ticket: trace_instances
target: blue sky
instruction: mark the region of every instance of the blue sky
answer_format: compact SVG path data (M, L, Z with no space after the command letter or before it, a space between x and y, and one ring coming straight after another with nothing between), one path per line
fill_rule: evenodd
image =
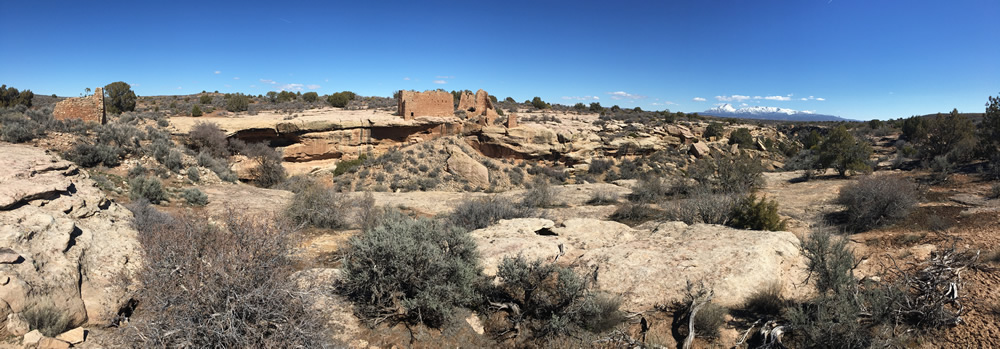
M84 89L123 79L140 95L192 94L203 90L259 94L282 89L325 94L349 89L363 95L389 96L398 89L483 89L501 98L509 96L522 101L537 95L552 103L600 102L603 106L641 107L647 110L702 111L721 103L774 106L861 119L892 118L943 111L982 112L988 96L1000 94L1000 1L846 0L639 1L561 2L539 0L494 2L466 1L235 2L231 3L168 1L5 1L0 16L4 31L0 83L45 94L77 97Z

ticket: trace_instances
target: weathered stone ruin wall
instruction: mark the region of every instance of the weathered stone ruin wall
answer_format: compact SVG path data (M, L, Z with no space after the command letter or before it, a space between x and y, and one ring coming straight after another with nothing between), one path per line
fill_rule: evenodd
M53 117L58 120L77 119L95 122L103 124L106 120L103 95L103 88L97 87L91 96L76 98L69 98L57 103L53 111Z
M476 119L479 124L486 126L493 125L499 116L494 107L492 102L489 98L489 94L480 88L474 95L468 92L463 92L460 98L459 106L459 110L466 111L467 115L472 119Z
M407 91L401 91L398 103L398 113L406 120L411 120L416 117L421 116L428 116L443 117L454 116L454 110L453 97L450 93L443 91L427 91L423 92Z

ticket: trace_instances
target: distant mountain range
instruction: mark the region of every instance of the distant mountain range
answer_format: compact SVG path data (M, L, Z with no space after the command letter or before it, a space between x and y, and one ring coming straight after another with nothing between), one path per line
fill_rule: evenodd
M724 117L771 120L796 121L856 121L835 116L820 114L783 108L774 107L754 106L736 109L731 104L725 104L707 110L701 114Z

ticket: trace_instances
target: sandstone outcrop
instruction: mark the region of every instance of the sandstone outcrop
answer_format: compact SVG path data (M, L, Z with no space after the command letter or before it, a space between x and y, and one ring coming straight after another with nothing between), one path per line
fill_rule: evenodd
M47 154L44 150L28 146L0 143L0 153L6 155L0 159L0 246L6 246L20 257L13 264L0 264L0 278L7 281L0 286L0 321L17 319L25 311L36 307L49 308L68 317L71 327L86 324L109 325L123 304L128 301L138 285L130 281L142 262L136 232L129 225L133 215L127 209L108 200L88 176L71 163Z
M423 92L409 91L399 91L401 92L397 101L398 107L398 115L402 116L405 120L410 120L420 116L434 116L441 117L454 116L454 98L450 93L443 91L427 91Z
M78 119L80 120L94 122L102 124L106 122L106 115L105 113L103 89L100 87L96 87L93 95L79 98L69 98L55 104L52 115L56 120Z
M489 171L486 166L474 159L457 147L450 147L449 150L450 155L447 161L448 171L468 181L470 185L480 188L488 188L490 184L489 177Z
M600 289L622 296L625 310L640 311L683 298L687 281L703 283L715 290L715 302L727 306L737 306L755 291L773 282L781 283L787 296L802 296L808 287L800 284L805 279L804 260L799 251L799 241L792 233L739 230L722 226L698 224L689 226L680 222L662 222L631 228L621 223L585 218L566 220L561 227L546 219L528 218L504 220L493 226L471 232L481 253L486 275L494 275L503 256L522 255L530 259L540 258L574 266L578 272L594 280Z
M702 142L697 142L699 143L694 143L690 145L689 153L694 156L698 158L702 158L710 154L710 149L706 144Z

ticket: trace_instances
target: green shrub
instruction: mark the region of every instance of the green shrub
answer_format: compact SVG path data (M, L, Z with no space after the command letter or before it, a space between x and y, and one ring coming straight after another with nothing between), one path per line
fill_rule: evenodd
M845 126L841 125L831 131L827 136L817 147L817 152L818 156L814 167L818 169L832 168L836 169L841 176L845 176L849 171L853 173L862 172L871 172L871 167L868 162L873 150L868 144L858 140L848 132Z
M549 108L549 104L545 102L539 97L538 98L537 96L532 99L530 104L536 109L545 109Z
M200 104L211 104L213 100L213 96L206 94L204 94L199 97Z
M742 229L774 231L786 230L786 221L781 219L777 212L778 204L776 201L768 200L763 196L758 200L755 194L750 194L737 201L733 208L730 221L727 225L735 228Z
M203 115L203 114L199 106L198 105L194 105L192 108L191 113L192 117L199 117Z
M166 193L163 188L162 184L159 180L145 176L140 176L129 180L130 191L129 196L131 200L145 199L154 204L158 204L162 201L166 200Z
M172 171L176 172L180 172L183 167L183 163L181 153L175 149L171 149L162 163L163 165Z
M189 205L198 206L205 206L208 202L208 196L198 189L196 188L190 188L183 190L181 196Z
M844 219L848 230L854 232L861 232L893 224L907 216L917 203L918 192L916 185L901 177L884 175L882 176L866 176L842 187L835 203L845 206Z
M724 193L742 194L751 192L763 186L764 182L762 174L763 170L760 161L752 158L748 155L737 155L730 157L719 157L715 159L716 167L716 171L713 178L717 191Z
M193 166L188 168L186 172L188 179L195 183L199 182L200 180L200 176L199 169Z
M132 178L143 176L147 174L148 173L148 169L146 169L142 164L138 164L134 166L127 172L127 177L131 179Z
M523 205L517 204L510 200L499 196L490 196L479 199L473 199L467 200L458 205L449 217L450 221L455 225L470 230L481 229L489 226L497 222L502 219L508 219L528 217L532 214L531 208Z
M855 259L852 251L847 248L846 239L837 239L825 230L814 231L803 243L802 249L807 261L807 270L819 296L812 301L790 309L787 315L790 326L796 329L793 340L803 347L818 348L868 348L872 341L871 334L859 318L862 312L856 296L857 284L853 272Z
M114 146L102 144L95 145L90 143L79 143L62 155L67 159L83 167L88 168L103 164L108 167L117 167L120 163L121 150Z
M137 97L131 89L130 85L122 81L118 81L107 85L104 87L105 99L105 106L107 113L114 114L119 114L130 111L134 111Z
M249 96L245 95L241 93L236 93L234 94L227 94L225 100L225 106L227 111L234 112L238 112L247 111L249 107L250 100Z
M705 131L703 134L703 138L707 139L713 137L722 138L724 130L724 126L720 123L716 122L712 122L707 126Z
M15 87L8 87L5 85L0 85L0 107L12 107L17 105L21 105L25 107L31 107L34 94L31 90L18 91Z
M315 92L309 92L302 94L302 98L304 102L312 103L318 101L318 94Z
M738 144L740 149L749 149L755 146L755 142L753 137L750 132L748 128L738 128L731 133L729 139L729 144Z
M453 318L454 308L474 305L480 300L475 288L481 272L475 243L465 230L440 221L425 219L413 220L401 215L395 215L381 224L350 239L343 261L343 281L341 288L346 296L355 302L359 315L367 319L387 318L415 323L420 322L432 327L439 327Z
M362 164L367 158L366 154L361 154L357 159L349 160L343 160L337 163L336 167L333 172L333 176L338 176L348 172L356 168Z
M352 92L348 91L344 91L342 92L338 92L328 96L327 101L331 106L341 108L346 107L351 100L355 99L356 95Z
M297 224L306 225L321 228L328 228L333 229L346 227L349 222L345 209L347 205L343 195L311 180L303 181L299 191L295 193L289 205L285 210L287 217Z
M40 131L41 125L29 119L25 118L14 117L3 121L0 127L0 140L1 140L13 143L20 143L27 142L38 137L41 132Z

